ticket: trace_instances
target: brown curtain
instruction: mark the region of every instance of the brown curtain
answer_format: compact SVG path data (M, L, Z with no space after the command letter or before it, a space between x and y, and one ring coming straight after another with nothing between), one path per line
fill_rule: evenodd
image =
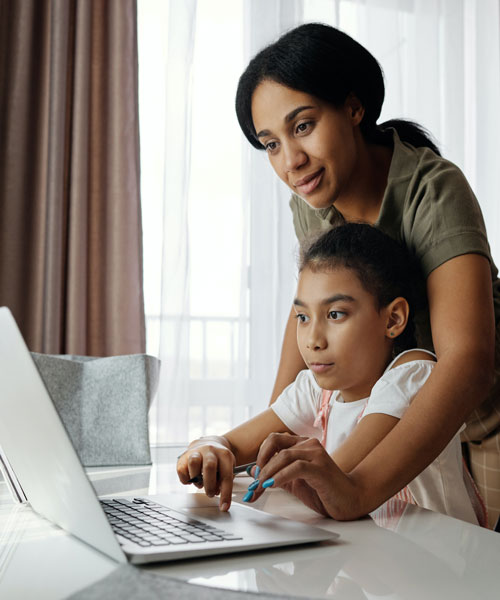
M98 356L144 352L145 336L142 279L142 235L140 214L136 0L0 0L0 304L10 307L30 347L33 351L52 353L74 353Z

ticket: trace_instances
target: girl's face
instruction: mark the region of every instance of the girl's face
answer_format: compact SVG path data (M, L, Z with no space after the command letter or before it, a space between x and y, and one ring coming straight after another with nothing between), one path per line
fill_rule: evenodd
M259 139L266 149L272 166L280 178L312 207L317 209L330 207L342 194L347 194L355 176L357 149L356 139L360 137L358 125L363 115L362 109L354 98L349 98L344 107L337 109L315 97L269 80L265 80L257 86L252 98L252 118Z
M307 267L300 273L294 306L297 314L297 337L299 349L304 360L321 388L329 390L339 390L346 402L368 397L374 384L381 376L390 359L392 349L391 326L392 320L391 305L378 310L375 299L361 284L356 274L350 269L340 267L328 272L313 272Z

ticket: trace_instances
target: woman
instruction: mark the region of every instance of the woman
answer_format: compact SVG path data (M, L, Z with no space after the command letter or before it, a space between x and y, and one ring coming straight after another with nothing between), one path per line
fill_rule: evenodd
M265 150L276 173L292 190L291 204L298 241L331 227L337 220L363 221L374 225L405 245L420 263L429 304L416 315L419 346L434 350L438 358L436 367L402 420L349 475L349 482L342 494L353 518L370 511L406 485L436 458L465 421L468 425L462 437L470 442L471 469L488 506L490 525L496 522L500 509L500 475L500 446L499 357L495 323L500 321L500 293L497 270L491 258L480 208L462 173L456 166L441 158L435 145L416 124L397 120L377 125L384 97L384 86L381 68L370 53L346 34L323 24L305 24L289 32L259 53L250 63L240 79L236 100L236 111L242 131L253 146ZM297 347L292 311L285 333L281 359L272 402L305 366ZM314 460L305 454L300 439L276 435L265 455L293 446L293 453L284 453L300 479L303 460ZM376 466L382 462L385 467L383 474Z

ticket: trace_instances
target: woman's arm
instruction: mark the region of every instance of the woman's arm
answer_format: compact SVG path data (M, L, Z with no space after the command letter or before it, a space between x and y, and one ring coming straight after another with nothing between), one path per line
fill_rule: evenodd
M348 474L344 474L317 443L287 436L270 436L263 445L258 461L262 469L260 481L272 476L277 486L286 485L300 478L314 490L326 513L337 519L355 519L372 511L410 482L438 456L474 408L481 404L490 389L493 377L495 324L494 319L490 270L488 260L480 255L468 254L449 260L431 273L427 283L433 340L438 360L432 373L402 418L361 462ZM260 460L266 453L270 460ZM255 497L262 493L259 487Z
M493 381L495 330L491 276L489 262L485 257L473 253L451 259L433 271L428 277L427 286L433 341L438 361L432 373L401 420L387 436L350 474L351 479L361 491L358 512L369 511L382 503L407 484L437 457L475 408L484 401ZM377 468L382 463L385 469Z
M274 403L281 393L290 383L294 381L300 371L307 368L300 354L297 343L297 325L295 317L295 311L292 307L285 330L279 366L269 405Z

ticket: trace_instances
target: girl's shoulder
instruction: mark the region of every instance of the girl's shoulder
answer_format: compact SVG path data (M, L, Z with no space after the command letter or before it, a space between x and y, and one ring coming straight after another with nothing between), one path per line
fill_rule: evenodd
M414 348L403 352L396 356L386 369L386 372L391 369L392 369L404 364L409 363L416 361L427 361L436 362L437 359L435 354L427 350L418 348Z
M372 392L380 392L389 386L409 390L416 386L423 384L433 370L437 360L435 354L427 350L418 348L414 348L401 353L393 359L373 388Z
M434 354L426 350L415 348L402 353L395 358L372 388L364 415L377 412L384 413L400 418L418 392L428 379L436 363L436 359Z

